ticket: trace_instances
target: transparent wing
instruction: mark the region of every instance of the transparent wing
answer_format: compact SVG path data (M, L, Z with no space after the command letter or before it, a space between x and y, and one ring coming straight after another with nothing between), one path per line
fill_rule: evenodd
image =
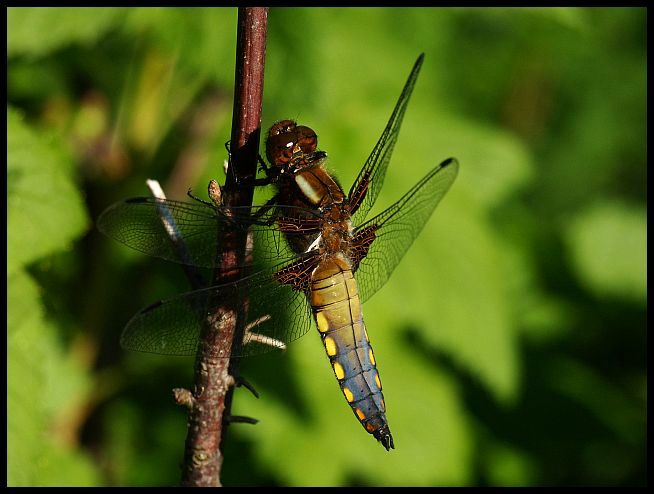
M390 118L382 134L355 181L348 195L350 202L356 204L356 210L353 216L354 224L362 223L375 202L383 184L385 176L398 135L407 106L424 59L424 54L421 54L416 61Z
M357 235L371 239L366 255L361 260L355 274L359 286L362 302L369 298L384 285L399 262L422 229L434 210L450 187L458 174L459 165L456 159L450 158L433 169L396 203L355 230L355 241Z
M252 231L254 240L254 250L259 260L276 262L294 255L287 243L296 238L303 240L320 225L317 212L289 206L262 206L223 208L201 203L191 203L147 197L129 199L116 203L105 210L98 219L97 228L108 236L136 250L149 255L178 263L210 268L214 265L218 244L226 229L233 228ZM283 222L286 227L294 227L294 231L280 232L280 226ZM177 240L184 243L183 253Z
M242 309L248 299L246 323L254 325L246 334L243 345L233 353L231 357L243 357L272 351L304 335L313 326L310 307L304 293L292 289L290 285L281 285L275 277L275 273L284 266L278 265L232 283L184 293L156 303L140 311L128 322L121 336L121 345L128 350L168 355L195 355L202 327L213 304L234 303Z

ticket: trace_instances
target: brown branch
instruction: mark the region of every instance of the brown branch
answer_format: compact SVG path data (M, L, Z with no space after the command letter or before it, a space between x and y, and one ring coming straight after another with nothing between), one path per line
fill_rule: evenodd
M220 357L231 354L233 345L238 345L242 340L247 304L245 300L237 304L219 300L211 310L207 323L203 329L196 362L195 384L192 399L184 400L190 407L182 485L195 486L220 486L220 473L223 460L221 449L230 415L231 399L238 360ZM252 205L253 187L245 185L255 177L259 144L268 8L239 8L234 105L231 141L231 163L223 193L223 204L228 207ZM249 255L247 235L234 231L226 231L220 241L217 266L213 278L213 284L221 284L236 280L245 274L239 269Z

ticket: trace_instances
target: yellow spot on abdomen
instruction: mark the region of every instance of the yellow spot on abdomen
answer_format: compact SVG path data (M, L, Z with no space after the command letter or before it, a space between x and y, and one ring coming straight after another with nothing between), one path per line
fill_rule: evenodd
M337 379L339 380L343 379L345 377L345 373L343 368L341 364L337 362L333 362L333 366Z
M365 419L365 415L358 407L355 411L356 414L359 419L359 420L363 421Z
M375 375L375 382L378 388L381 389L382 389L381 383L380 380L379 375L377 372Z
M349 388L345 387L342 388L342 389L345 395L346 399L350 404L354 399L353 393L351 392Z
M337 349L336 344L333 338L326 336L324 340L326 351L329 356L333 356L337 354Z
M326 317L323 312L318 312L316 315L316 319L319 331L324 333L324 332L328 331L329 327L329 323Z
M369 358L371 362L372 365L375 365L375 360L372 349L373 348L369 348Z

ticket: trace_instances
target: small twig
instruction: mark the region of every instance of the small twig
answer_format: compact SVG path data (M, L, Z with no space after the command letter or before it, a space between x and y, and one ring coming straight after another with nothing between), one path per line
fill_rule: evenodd
M176 403L180 405L188 407L190 410L194 406L195 400L191 392L184 388L174 388L173 393Z
M158 205L158 211L162 222L175 249L177 256L183 262L182 267L192 288L197 290L205 285L204 280L197 269L192 265L191 258L185 243L177 227L174 219L170 212L163 202ZM166 196L158 181L147 179L146 184L155 198L165 200Z

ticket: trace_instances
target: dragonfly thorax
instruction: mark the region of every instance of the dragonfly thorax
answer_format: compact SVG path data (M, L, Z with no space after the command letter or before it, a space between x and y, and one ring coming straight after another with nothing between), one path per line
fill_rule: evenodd
M329 255L334 255L347 249L353 237L353 230L349 212L342 204L332 204L323 211L324 215L323 218L324 222L321 231L321 248L323 253Z

